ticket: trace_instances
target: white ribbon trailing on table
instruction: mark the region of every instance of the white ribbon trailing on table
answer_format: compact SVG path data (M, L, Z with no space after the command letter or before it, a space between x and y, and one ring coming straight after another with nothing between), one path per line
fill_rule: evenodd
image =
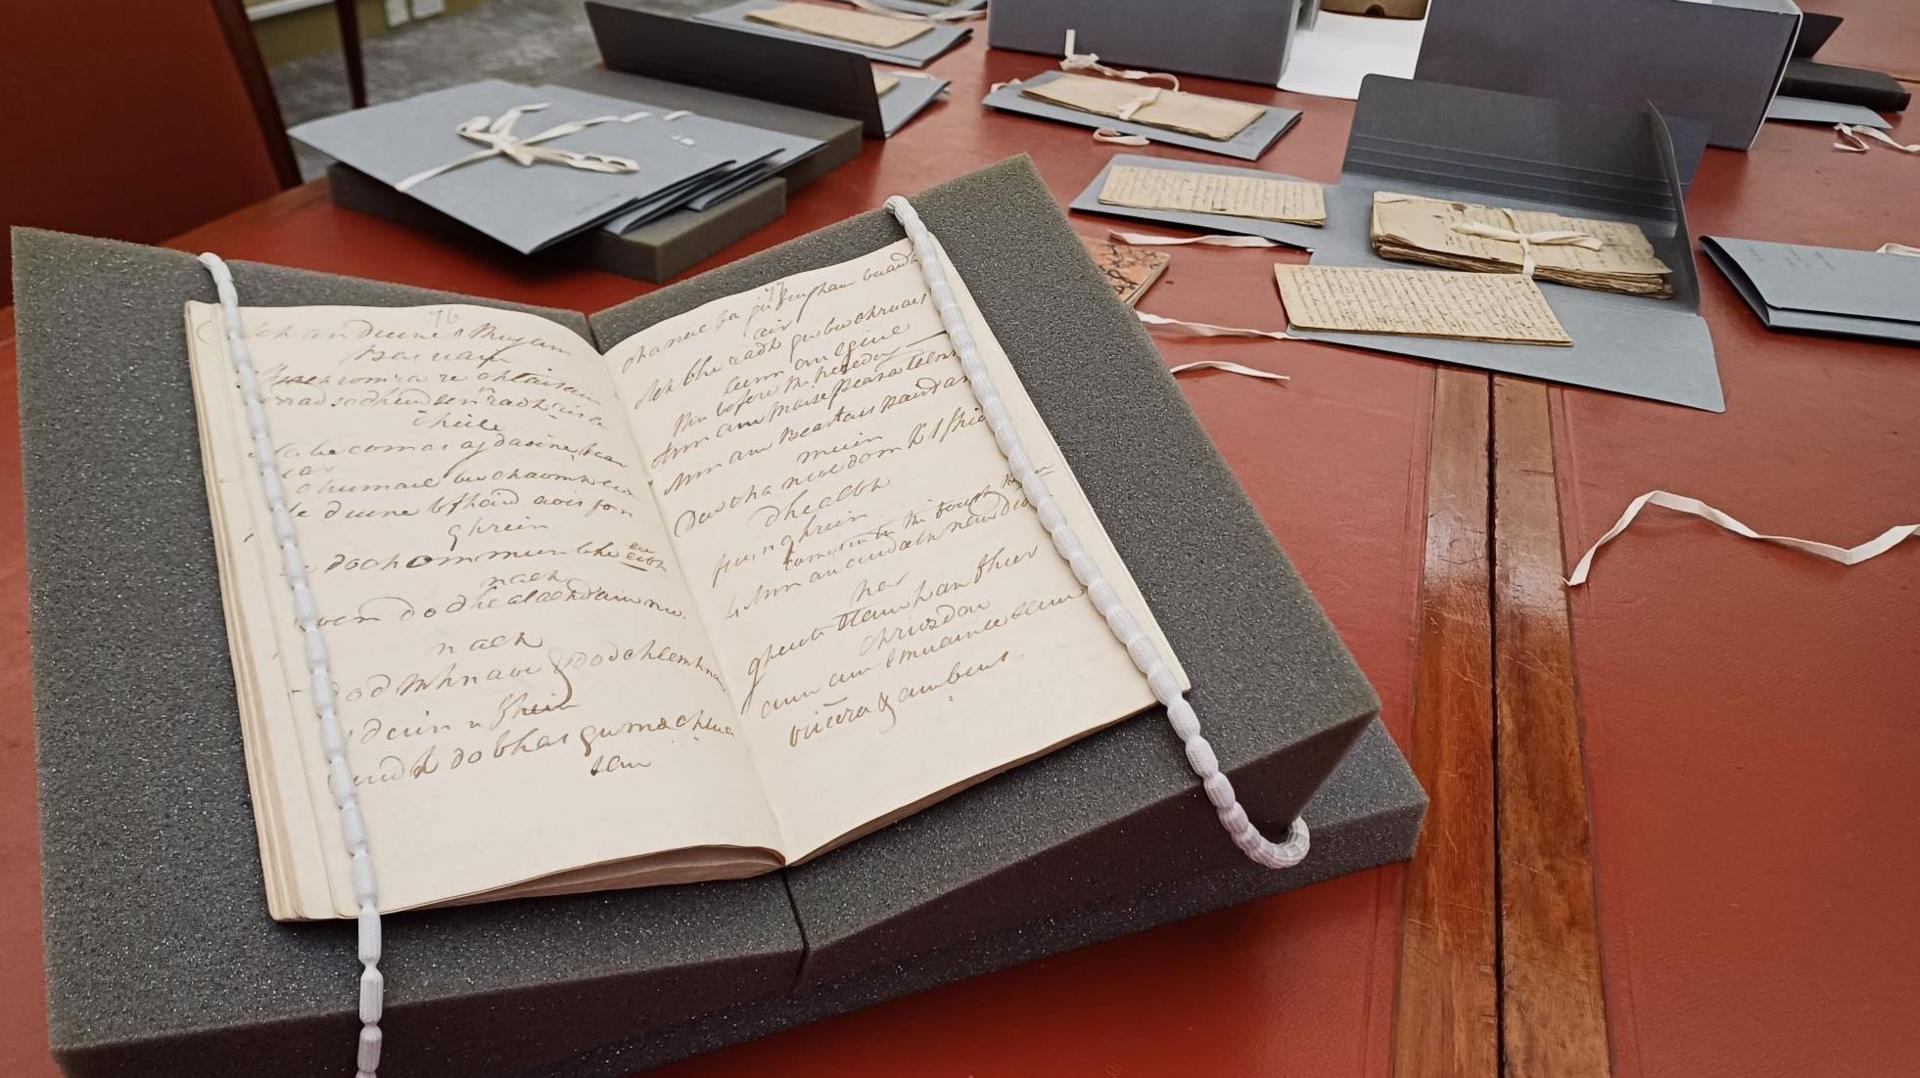
M1277 340L1295 340L1283 331L1272 331L1222 326L1204 323L1191 322L1135 311L1137 319L1151 329L1160 329L1174 335L1203 338L1263 338Z
M1136 246L1163 246L1192 245L1231 248L1270 248L1284 246L1274 241L1254 236L1209 234L1193 237L1175 237L1115 230L1109 230L1108 237L1115 242Z
M1834 148L1852 153L1868 153L1872 146L1863 140L1862 136L1876 140L1890 147L1908 154L1920 154L1920 143L1903 145L1882 131L1872 128L1839 123L1834 128L1842 141L1833 142Z
M1279 382L1291 381L1289 376L1250 367L1230 361L1212 360L1203 360L1180 364L1170 368L1170 373L1176 375L1186 372L1205 370L1215 370L1254 378Z
M505 156L523 167L545 162L600 173L628 173L638 171L639 165L631 159L609 155L562 150L536 145L606 123L627 123L651 115L643 111L621 116L604 116L559 124L533 135L522 137L513 134L511 130L522 115L549 107L542 103L512 107L497 118L473 117L456 128L459 136L488 147L465 157L412 175L394 185L397 191L405 191L427 180L461 167L497 156Z
M1533 251L1533 246L1573 246L1592 251L1600 250L1604 243L1595 236L1575 230L1546 230L1530 232L1520 232L1516 215L1511 208L1500 207L1508 222L1507 228L1473 222L1456 223L1452 225L1453 232L1519 244L1522 255L1522 275L1531 279L1536 267Z
M1182 693L1178 677L1156 643L1147 635L1107 580L1051 497L1045 479L1036 471L986 367L948 277L941 253L910 201L894 195L885 204L910 240L943 327L962 366L992 436L1057 551L1069 567L1115 638L1123 645L1165 711L1188 762L1231 840L1248 858L1268 868L1287 868L1298 864L1309 854L1310 832L1302 819L1293 820L1284 843L1268 840L1250 820L1203 732L1197 715Z
M1920 247L1890 242L1881 245L1874 253L1904 256L1920 256Z
M1699 517L1742 537L1783 546L1847 566L1855 565L1877 556L1920 533L1920 524L1900 525L1889 528L1875 538L1849 549L1799 538L1761 534L1725 513L1697 499L1656 490L1642 495L1632 501L1617 522L1589 548L1579 560L1566 582L1570 588L1586 583L1594 559L1600 548L1624 532L1644 507L1650 504Z
M1100 128L1095 130L1092 137L1097 142L1133 147L1138 147L1150 145L1150 140L1143 136L1124 133L1112 128Z

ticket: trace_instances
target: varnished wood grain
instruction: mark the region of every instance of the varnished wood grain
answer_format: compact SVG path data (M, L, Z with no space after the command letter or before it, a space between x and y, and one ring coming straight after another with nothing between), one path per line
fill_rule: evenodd
M1410 754L1414 770L1431 798L1422 841L1408 870L1394 1041L1394 1073L1401 1078L1491 1078L1498 1070L1492 721L1489 589L1488 376L1442 368L1436 375L1427 497L1427 526Z
M1575 702L1571 640L1564 586L1560 526L1546 385L1495 377L1493 445L1494 491L1493 601L1501 942L1502 1033L1505 1074L1514 1078L1588 1078L1610 1074L1594 885L1587 786Z

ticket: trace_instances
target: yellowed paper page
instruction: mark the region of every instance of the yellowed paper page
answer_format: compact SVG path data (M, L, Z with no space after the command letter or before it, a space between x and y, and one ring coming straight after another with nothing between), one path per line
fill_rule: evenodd
M994 444L905 240L848 262L800 274L672 318L609 349L608 359L735 704L790 858L799 859L949 791L1148 707L1152 693L1056 552ZM1160 632L1016 376L970 299L964 305L1003 398L1050 489L1106 575L1157 639Z
M602 360L578 336L534 315L463 306L410 308L245 308L242 316L329 652L336 697L367 825L384 910L436 904L625 858L698 846L772 848L778 834ZM305 782L278 789L277 817L295 851L275 856L295 879L274 915L325 918L354 912L300 641L253 462L218 307L188 305L193 370L208 455L210 492L231 610L240 621L235 658L262 689L242 719L273 753L261 770L286 778L293 759Z
M1567 345L1572 343L1533 280L1518 276L1464 272L1277 265L1274 272L1291 325L1303 329L1455 338L1518 343Z
M1180 92L1139 82L1066 74L1042 83L1021 85L1021 94L1077 110L1224 141L1231 139L1265 114L1261 106L1209 96Z
M894 89L899 85L899 79L893 76L885 75L876 71L873 76L876 94L883 96Z
M747 13L747 19L800 32L883 49L894 48L921 37L933 29L933 24L893 18L886 16L807 3L796 2Z
M1327 221L1323 190L1318 184L1274 178L1270 179L1205 172L1118 165L1111 167L1098 197L1102 204L1135 208L1204 213L1321 226Z

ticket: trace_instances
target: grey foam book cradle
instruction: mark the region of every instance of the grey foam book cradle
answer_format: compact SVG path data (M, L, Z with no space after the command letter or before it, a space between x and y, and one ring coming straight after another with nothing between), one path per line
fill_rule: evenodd
M1378 721L1375 696L1191 414L1148 337L1104 284L1028 161L1015 158L913 198L967 281L1197 686L1191 698L1255 822L1274 834L1303 809L1315 842L1304 865L1277 873L1245 861L1221 832L1157 709L1003 775L799 868L746 880L497 903L394 915L387 923L387 1071L412 1078L618 1075L946 982L1410 855L1426 800ZM71 1075L334 1076L349 1062L356 1025L351 923L275 924L265 910L185 355L182 303L215 298L205 270L184 253L23 229L15 241L50 1021L54 1052ZM710 299L873 250L900 237L892 217L874 211L595 316L539 311L606 344ZM233 267L242 303L406 305L466 298L244 262Z

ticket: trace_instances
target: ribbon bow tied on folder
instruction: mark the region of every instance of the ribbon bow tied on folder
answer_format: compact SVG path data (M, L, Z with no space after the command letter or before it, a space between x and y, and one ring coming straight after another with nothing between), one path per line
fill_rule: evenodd
M1533 277L1536 265L1533 255L1533 246L1573 246L1592 251L1599 251L1604 243L1594 235L1574 230L1547 230L1531 232L1520 232L1513 210L1502 207L1501 211L1509 222L1507 228L1474 222L1457 222L1452 225L1454 231L1462 234L1518 244L1521 250L1522 260L1521 274L1529 278Z
M457 126L458 135L488 148L456 160L412 175L394 185L397 190L405 191L422 182L466 165L502 155L522 166L549 163L599 173L629 173L638 171L639 163L627 158L604 154L564 150L538 145L601 124L613 122L626 123L650 115L644 111L621 116L603 116L559 124L538 133L523 137L515 135L512 129L523 114L544 109L548 105L541 103L513 107L497 118L474 117Z

